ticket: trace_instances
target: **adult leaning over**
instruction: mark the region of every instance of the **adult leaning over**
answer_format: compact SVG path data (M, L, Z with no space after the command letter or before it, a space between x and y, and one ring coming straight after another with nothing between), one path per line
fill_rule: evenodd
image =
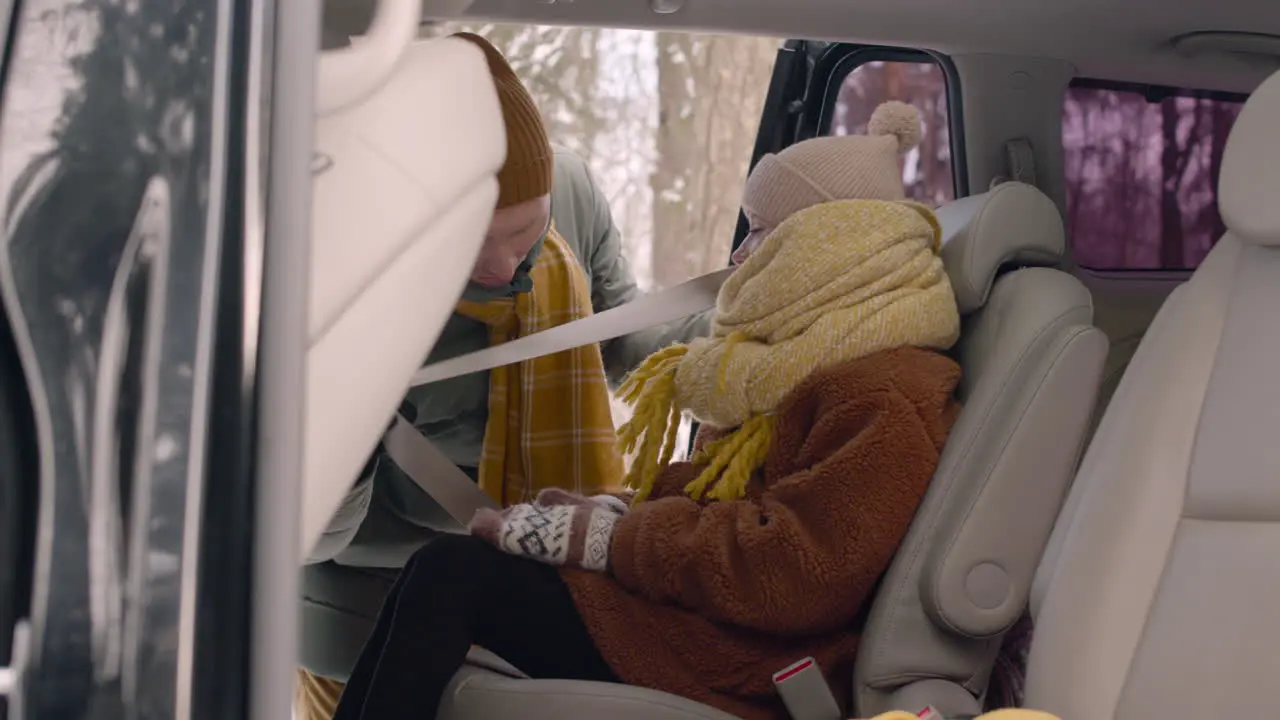
M491 225L464 294L426 361L431 364L630 302L639 294L607 203L580 157L552 147L534 101L500 53L482 37L464 33L455 36L474 43L487 54L508 134L508 157L498 176L499 198ZM623 473L610 407L608 381L619 382L654 350L709 333L709 315L704 313L673 324L506 367L447 380L411 390L400 408L416 427L485 492L505 506L530 499L552 485L588 494L618 489ZM298 720L330 719L342 688L395 576L409 556L437 534L431 524L442 512L380 449L374 453L309 559L303 582L303 667L298 670Z

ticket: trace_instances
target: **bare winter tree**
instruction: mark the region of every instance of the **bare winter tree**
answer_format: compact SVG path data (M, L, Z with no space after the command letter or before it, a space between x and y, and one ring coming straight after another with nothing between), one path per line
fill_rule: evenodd
M1151 103L1142 93L1089 87L1070 88L1062 111L1069 226L1077 259L1082 266L1103 269L1179 269L1197 266L1223 232L1215 192L1225 141L1242 104L1230 100L1200 97L1170 97Z
M662 288L726 264L736 223L742 186L747 171L778 41L767 38L659 33L657 39L658 99L657 158L651 181L653 192L653 224L652 263L654 284Z
M700 185L692 181L694 158L698 156L699 133L697 128L694 56L701 44L700 39L682 33L658 33L657 40L658 95L657 158L651 179L653 203L653 236L651 248L653 282L660 287L674 284L687 277L684 268L688 263L689 242L697 224L692 215L693 207L705 209L704 200L697 192Z

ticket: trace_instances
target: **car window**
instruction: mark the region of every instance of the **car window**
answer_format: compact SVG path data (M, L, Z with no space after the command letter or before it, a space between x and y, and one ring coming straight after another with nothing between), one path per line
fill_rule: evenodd
M1206 93L1185 89L1127 85L1078 78L1065 93L1062 119L1068 229L1076 262L1087 269L1106 271L1162 270L1183 272L1195 269L1225 230L1216 203L1216 184L1228 135L1244 101L1244 96Z
M868 120L877 106L888 100L897 100L913 105L920 110L923 132L920 145L905 155L902 160L903 178L908 197L934 206L953 200L957 194L953 172L947 76L943 68L932 56L912 51L878 49L852 53L840 79L830 116L824 126L828 135L865 134ZM896 59L877 59L886 55Z

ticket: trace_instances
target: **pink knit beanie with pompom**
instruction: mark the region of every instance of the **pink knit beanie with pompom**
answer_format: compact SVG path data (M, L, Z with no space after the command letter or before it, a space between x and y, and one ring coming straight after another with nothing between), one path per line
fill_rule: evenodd
M905 199L899 158L919 144L922 133L920 115L916 107L897 101L889 101L876 108L869 121L866 135L832 136L809 139L788 147L778 153L764 156L753 170L745 186L742 207L767 226L774 227L787 217L803 209L828 201L858 199L895 201Z

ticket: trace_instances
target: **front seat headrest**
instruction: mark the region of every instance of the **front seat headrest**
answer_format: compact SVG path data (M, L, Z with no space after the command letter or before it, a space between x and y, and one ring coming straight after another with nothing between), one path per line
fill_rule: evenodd
M984 193L969 196L939 207L935 213L942 229L942 258L962 314L971 313L984 305L998 271L1009 262L1027 265L1054 265L1061 260L1065 251L1065 234L1061 216L1055 204L1044 194L1032 186L1017 182L1006 182Z
M1272 75L1257 88L1245 104L1231 131L1223 155L1218 190L1219 210L1226 227L1243 241L1260 245L1280 245L1280 128L1280 72Z

